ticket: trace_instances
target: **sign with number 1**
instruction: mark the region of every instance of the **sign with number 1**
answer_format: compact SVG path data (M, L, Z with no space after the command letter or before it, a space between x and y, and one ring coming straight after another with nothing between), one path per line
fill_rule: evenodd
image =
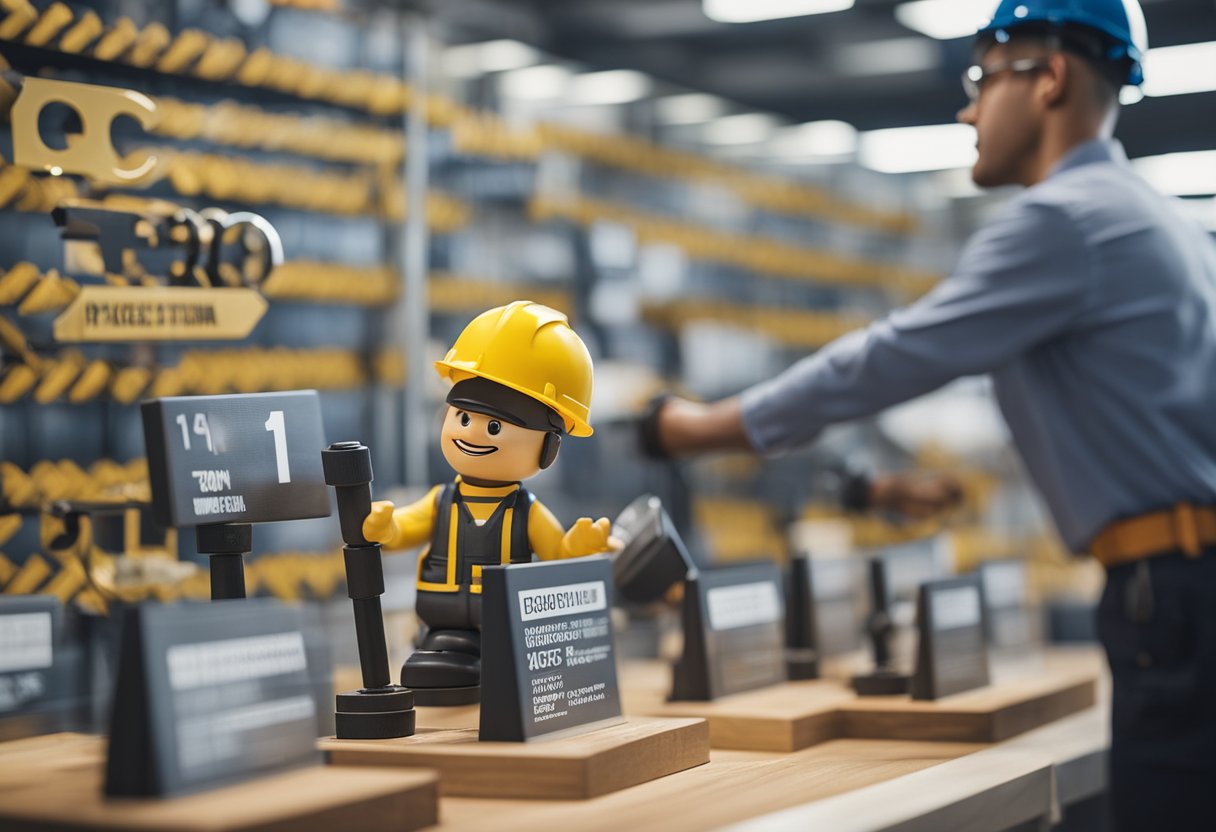
M331 508L323 477L319 449L325 447L318 396L314 390L276 393L165 398L143 403L142 409L154 508L159 522L179 527L221 523L255 523L328 516Z

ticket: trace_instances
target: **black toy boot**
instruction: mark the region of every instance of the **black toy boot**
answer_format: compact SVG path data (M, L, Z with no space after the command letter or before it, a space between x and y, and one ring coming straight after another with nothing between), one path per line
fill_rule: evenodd
M402 669L401 684L413 690L416 704L426 706L451 706L473 704L479 702L480 684L480 632L473 630L431 630L425 635L419 648L407 660Z

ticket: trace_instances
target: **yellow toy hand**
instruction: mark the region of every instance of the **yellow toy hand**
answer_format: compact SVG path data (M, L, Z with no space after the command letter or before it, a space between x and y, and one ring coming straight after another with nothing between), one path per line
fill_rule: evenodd
M565 558L579 557L609 551L612 547L613 540L610 535L612 523L605 517L593 522L590 518L584 517L578 519L574 525L567 531L562 540L562 551Z
M377 501L372 503L371 511L363 521L362 530L364 536L367 540L379 543L385 546L391 546L393 541L397 534L397 528L393 518L394 504L390 501Z

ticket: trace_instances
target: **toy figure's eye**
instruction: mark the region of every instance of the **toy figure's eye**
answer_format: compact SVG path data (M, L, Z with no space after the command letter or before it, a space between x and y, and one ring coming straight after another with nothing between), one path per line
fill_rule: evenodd
M496 420L490 420L487 426L487 430L490 435L498 435L501 430L501 423Z
M467 427L471 424L471 418L469 414L462 411L459 415L460 422L462 426Z

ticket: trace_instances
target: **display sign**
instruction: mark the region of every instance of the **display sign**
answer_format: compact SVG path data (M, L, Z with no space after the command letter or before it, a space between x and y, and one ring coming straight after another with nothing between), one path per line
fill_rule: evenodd
M107 342L237 340L247 337L266 312L267 302L256 290L245 288L140 287L84 286L77 297L54 321L54 337L57 342Z
M303 625L300 612L268 599L139 606L126 610L111 726L105 790L110 795L172 795L226 784L318 761L316 706L310 685Z
M1039 622L1029 604L1028 575L1025 561L1018 559L981 562L979 570L985 604L985 619L989 643L992 648L1006 649L1027 647L1039 640L1041 630Z
M930 700L987 685L989 681L987 646L985 638L983 593L978 575L930 582L923 585L920 590L917 613L919 635L916 668L912 679L911 694L914 699Z
M610 612L612 607L612 568L606 555L575 559L484 568L482 575L482 665L480 727L480 740L517 742L580 733L622 721Z
M62 610L60 602L52 596L0 596L0 740L64 729L66 713L74 706L74 694L56 649L61 640Z
M775 564L755 564L698 572L686 582L682 614L684 634L683 652L673 669L672 700L711 700L722 696L781 683L787 679L784 649L783 575Z
M329 516L330 500L323 476L319 449L325 446L317 391L296 391L256 394L163 398L144 403L141 407L155 516L162 525L185 527L207 524L272 522Z

